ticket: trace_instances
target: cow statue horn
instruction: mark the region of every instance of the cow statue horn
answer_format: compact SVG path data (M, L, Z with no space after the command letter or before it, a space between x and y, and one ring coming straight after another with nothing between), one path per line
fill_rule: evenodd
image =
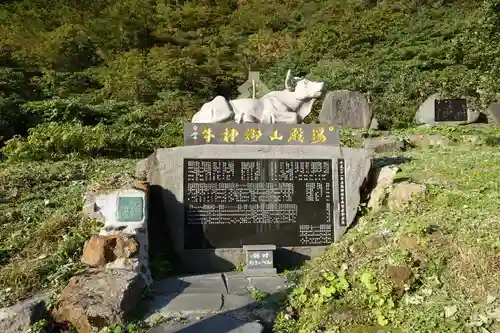
M287 72L286 78L285 81L285 88L288 90L290 90L292 87L291 71L290 68Z

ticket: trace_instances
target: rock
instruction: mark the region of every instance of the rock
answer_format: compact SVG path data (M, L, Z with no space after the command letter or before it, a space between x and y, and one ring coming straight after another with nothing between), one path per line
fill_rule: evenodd
M350 308L344 307L341 308L336 310L330 313L328 316L329 321L339 323L343 323L352 322L356 320L356 319L359 315L356 310Z
M379 129L379 125L378 120L374 117L373 116L369 129L373 130L377 130Z
M406 266L388 266L387 273L391 281L398 296L402 296L407 288L409 288L408 282L409 283L412 277L412 272L410 268Z
M488 110L490 116L497 125L500 125L500 102L496 101L498 102L494 102L489 105Z
M50 317L45 305L45 303L49 301L49 296L43 295L44 296L39 296L28 299L10 307L0 309L0 332L5 333L23 333L27 331L31 325L43 319L49 319Z
M339 125L351 128L358 129L364 128L368 129L372 121L373 113L369 104L364 95L359 92L344 90L340 90L327 93L325 97L319 117L320 123L332 125Z
M137 182L134 184L132 186L133 189L140 190L147 193L149 192L149 183L144 181L142 182Z
M409 144L415 147L423 148L434 147L441 147L446 146L450 144L451 140L441 135L437 134L430 135L426 134L413 134L408 137Z
M461 142L465 144L473 145L473 146L477 145L481 145L485 144L486 140L486 138L482 136L476 135L462 135L461 138Z
M138 180L142 181L146 181L147 180L148 160L146 159L142 159L144 160L139 161L137 165L136 170L135 176Z
M53 318L58 322L69 322L76 328L79 333L92 333L112 324L123 324L128 317L135 308L141 299L142 292L145 286L145 281L140 275L134 272L125 270L114 270L105 272L101 271L88 272L82 275L74 276L69 282L60 295L57 309L53 310Z
M387 138L369 138L364 140L363 144L365 149L373 149L377 153L389 152L394 151L399 151L404 148L404 144L401 140L394 138L389 137Z
M419 238L415 235L410 234L408 235L402 235L398 241L398 245L400 249L410 252L412 256L415 260L418 265L423 268L427 266L427 261L426 254L424 249L419 242Z
M472 98L462 97L463 98L454 100L441 98L440 94L433 94L420 106L415 116L416 124L441 125L457 125L474 123L479 119L480 113L476 108L475 104ZM447 121L440 118L440 114L452 115L452 121ZM446 110L442 112L439 110Z
M116 235L102 236L93 236L85 243L82 258L82 262L92 267L102 267L109 263L111 263L118 259L130 258L138 252L138 244L132 236L127 236L120 234L114 234Z
M385 203L390 191L396 175L400 170L397 166L393 165L388 165L390 166L385 166L380 169L374 169L372 177L375 183L372 191L371 192L369 201L367 206L374 212L378 211L382 209Z
M364 245L368 251L369 250L372 251L377 249L381 247L386 243L384 238L381 236L372 236L370 237L364 241Z
M389 209L393 211L397 211L405 209L409 204L420 196L424 194L426 190L426 186L422 184L418 184L409 182L403 182L395 185L389 194L388 201L388 205Z

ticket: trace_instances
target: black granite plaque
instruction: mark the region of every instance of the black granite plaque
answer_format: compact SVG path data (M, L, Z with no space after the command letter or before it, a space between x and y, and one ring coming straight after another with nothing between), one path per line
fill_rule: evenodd
M333 218L332 161L328 159L303 160L291 159L184 159L184 203L185 207L184 244L185 249L234 248L239 248L246 244L274 244L279 247L318 245L327 245L333 242Z
M468 120L467 103L465 99L435 99L435 122L447 122L466 121Z

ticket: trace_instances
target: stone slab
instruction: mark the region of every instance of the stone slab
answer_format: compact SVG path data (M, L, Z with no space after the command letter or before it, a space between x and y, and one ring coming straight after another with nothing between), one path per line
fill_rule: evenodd
M168 278L154 282L152 286L152 292L156 294L176 294L181 292L181 286L183 285L183 281L177 277L171 277L173 278Z
M404 147L404 143L397 138L386 137L388 138L368 138L364 140L363 144L365 148L374 150L377 153L381 153L395 151L401 151Z
M242 272L228 272L223 274L225 278L227 289L229 294L235 294L242 295L249 294L248 289L249 281Z
M189 293L218 293L222 294L227 293L227 290L223 279L221 274L203 274L205 275L186 276L180 278L182 282L181 289L182 293L186 294Z
M276 250L276 246L274 245L243 245L243 249L247 251L263 251Z
M373 115L371 107L363 94L359 92L346 90L340 90L336 91L328 92L325 97L319 117L320 124L337 125L357 129L364 128L366 129L370 127Z
M223 305L223 298L221 294L214 293L210 294L206 293L202 294L192 294L179 294L159 295L153 298L148 305L148 313L151 314L147 316L146 321L151 321L156 316L161 315L165 317L170 317L178 315L187 315L205 313L213 313L219 311Z
M269 294L273 294L277 292L280 292L286 289L286 279L280 276L273 277L253 277L249 278L251 285L256 289Z
M179 323L165 323L153 328L149 330L149 333L261 333L265 330L262 324L255 322L246 322L238 320L230 316L220 315L214 315L202 319L198 321L192 320L185 324Z
M415 120L417 124L424 124L436 126L439 125L462 125L467 124L474 123L479 120L480 113L473 99L465 97L461 97L467 101L467 120L463 121L437 121L435 118L435 101L445 99L440 94L436 93L428 97L426 101L420 106L415 116Z
M230 311L235 310L249 306L254 303L254 301L251 295L223 295L223 305L221 311Z
M494 102L489 105L488 110L490 116L493 120L495 123L495 124L500 126L500 102L496 101L498 102Z
M378 120L374 117L373 117L370 124L369 129L374 130L378 130L380 126Z
M197 294L210 293L218 293L223 294L228 292L226 285L227 282L225 277L223 277L223 273L217 273L213 274L205 274L186 276L175 276L153 282L152 291L155 294L162 294L193 293ZM246 285L249 283L245 280Z
M243 271L246 276L249 277L259 276L264 277L277 275L277 271L276 268L249 268L245 267Z
M228 145L205 145L201 146L178 147L158 150L148 158L148 162L141 162L139 167L149 166L145 173L153 191L159 191L163 201L163 207L152 207L151 219L161 218L151 223L167 225L175 251L182 261L181 269L187 273L221 272L232 270L237 265L245 261L245 251L241 248L224 248L205 250L184 250L184 235L183 172L184 158L232 158L243 159L247 158L270 159L332 159L333 189L333 197L337 199L332 202L334 241L339 241L346 230L355 219L360 201L360 190L370 170L373 151L365 149L350 148L331 146L294 146L242 145L238 146ZM295 246L276 249L275 257L276 267L283 269L292 267L280 267L280 262L289 261L290 265L295 264L302 264L305 258L309 259L323 252L325 246ZM341 206L339 200L339 164L344 168L345 179L341 187L345 194L345 210L341 211ZM166 239L160 239L156 242L164 243ZM153 243L155 235L151 235Z
M49 311L47 311L45 304L49 302L51 296L43 294L25 300L7 308L0 308L0 332L5 333L12 333L25 332L29 329L31 325L43 319L50 319Z

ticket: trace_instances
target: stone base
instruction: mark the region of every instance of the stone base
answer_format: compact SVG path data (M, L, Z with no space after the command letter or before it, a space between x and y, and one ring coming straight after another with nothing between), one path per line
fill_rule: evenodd
M277 271L276 268L253 268L249 269L245 267L242 272L247 276L251 277L268 276L273 276L277 275Z
M246 252L241 248L222 248L224 249L206 250L185 250L177 252L183 260L179 264L179 272L190 274L194 274L220 272L228 272L234 270L240 263L245 263L246 257ZM274 251L274 266L280 271L293 269L302 265L307 261L324 253L326 246L309 246L307 247L300 247L278 248Z

